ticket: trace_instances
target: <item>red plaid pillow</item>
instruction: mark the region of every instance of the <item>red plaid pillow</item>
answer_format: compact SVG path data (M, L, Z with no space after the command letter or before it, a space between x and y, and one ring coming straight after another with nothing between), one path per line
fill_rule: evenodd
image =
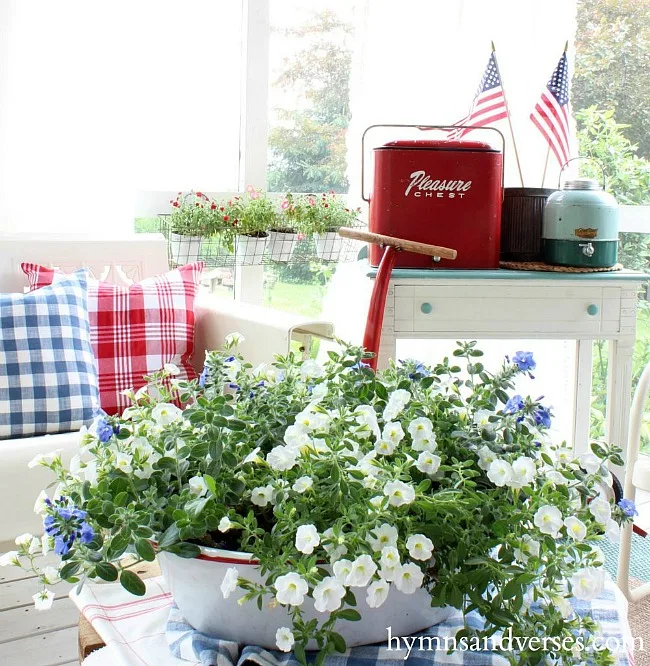
M88 284L89 313L91 329L91 342L98 366L101 407L110 415L121 413L129 404L128 399L120 393L128 388L138 389L145 384L143 377L162 368L167 363L175 364L181 370L178 379L195 379L197 375L190 362L194 347L194 300L198 290L204 262L196 262L125 287L92 280ZM24 262L21 267L27 277L31 290L52 284L62 271Z

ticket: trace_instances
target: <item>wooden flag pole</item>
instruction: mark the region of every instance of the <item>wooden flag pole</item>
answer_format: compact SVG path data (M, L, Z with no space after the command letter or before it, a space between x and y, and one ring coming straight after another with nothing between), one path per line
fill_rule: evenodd
M524 181L517 148L512 124L505 91L504 82L499 70L498 62L495 53L496 49L493 40L491 43L492 52L495 54L494 59L498 75L501 82L501 88L502 88L509 126L513 143L517 166L520 178L522 189L524 186Z

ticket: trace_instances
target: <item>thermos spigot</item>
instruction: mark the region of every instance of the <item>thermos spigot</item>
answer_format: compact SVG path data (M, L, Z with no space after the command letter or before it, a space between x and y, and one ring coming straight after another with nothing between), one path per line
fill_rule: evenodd
M579 247L582 248L582 253L587 257L591 257L595 254L595 249L592 243L590 241L589 243L583 244L579 244Z

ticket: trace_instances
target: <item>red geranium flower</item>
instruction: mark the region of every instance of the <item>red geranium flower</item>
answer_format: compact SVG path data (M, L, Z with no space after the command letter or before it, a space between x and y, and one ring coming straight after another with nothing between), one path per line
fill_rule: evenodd
M228 215L224 215L223 218L224 221L228 221L229 220L229 216Z

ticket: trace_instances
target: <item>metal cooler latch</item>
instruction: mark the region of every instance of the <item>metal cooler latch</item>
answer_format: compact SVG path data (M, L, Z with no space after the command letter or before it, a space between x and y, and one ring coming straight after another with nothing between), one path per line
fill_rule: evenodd
M582 252L585 256L589 257L593 256L595 252L595 248L591 242L587 243L583 243L579 244L579 247L582 248Z

